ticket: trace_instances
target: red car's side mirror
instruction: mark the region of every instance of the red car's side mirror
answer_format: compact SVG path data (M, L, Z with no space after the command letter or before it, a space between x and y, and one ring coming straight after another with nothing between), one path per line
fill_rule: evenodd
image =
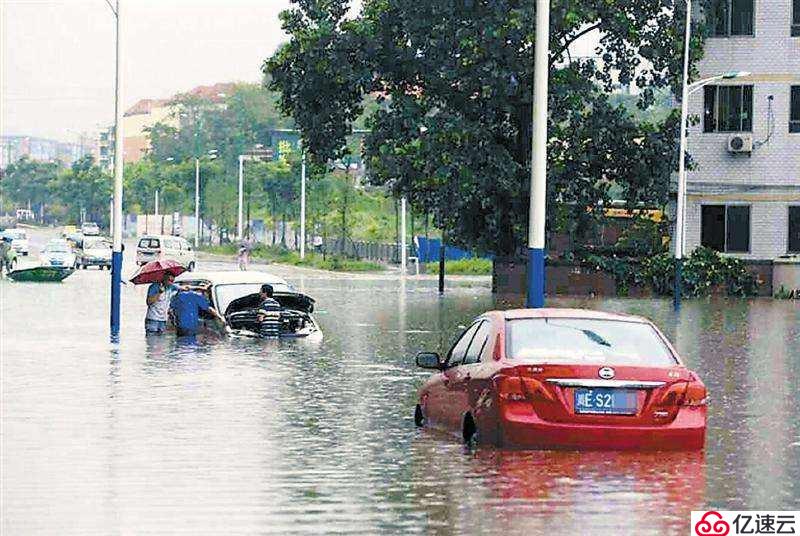
M441 358L438 353L434 352L419 352L416 357L416 365L421 368L430 369L441 370L442 368Z

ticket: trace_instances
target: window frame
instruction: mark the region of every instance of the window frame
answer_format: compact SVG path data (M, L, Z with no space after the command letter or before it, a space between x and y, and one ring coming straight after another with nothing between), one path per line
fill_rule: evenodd
M743 133L753 133L754 106L755 96L753 84L710 84L704 87L703 98L703 125L702 129L703 133L720 133L724 134ZM724 88L728 95L726 100L730 100L730 93L735 88L740 90L738 106L738 119L738 129L721 129L722 122L720 113L721 97L721 88ZM745 120L743 112L746 107L745 95L749 87L749 100L747 121L749 121L749 128L745 129ZM710 90L713 92L713 103L711 107L712 112L709 117L709 107L708 102ZM726 117L726 125L729 118L730 117ZM709 119L713 125L709 125ZM731 115L730 111L727 115Z
M800 0L793 0L789 7L791 11L790 16L790 37L800 37Z
M701 211L700 232L701 232L700 241L700 245L704 247L708 247L703 244L702 239L702 231L703 227L702 216L702 208L706 206L720 206L724 207L723 218L723 233L724 241L723 250L719 253L730 254L748 254L752 253L752 235L753 231L752 218L752 204L744 202L733 202L729 203L702 203L700 207ZM728 211L729 207L744 207L748 208L747 250L730 250L728 243Z
M717 33L717 21L716 17L712 18L708 18L705 20L714 22L711 32L709 34L709 38L727 38L750 37L755 37L756 31L756 12L758 0L752 0L752 5L750 25L750 33L732 33L733 21L733 7L735 0L720 0L720 3L724 3L725 9L725 33Z
M492 330L491 322L485 319L482 319L478 328L468 346L462 361L462 365L470 365L482 363L482 356L491 334ZM474 344L478 341L477 338L483 328L488 328L484 339L476 355L476 360L474 361L467 362L467 359Z
M800 243L798 243L797 249L792 249L791 238L791 213L793 209L798 211L798 217L800 220L800 205L793 205L791 204L787 206L787 253L792 254L800 253ZM798 225L800 225L800 221L798 221Z
M789 134L800 134L800 85L791 85L789 89L789 117L788 130ZM796 109L793 109L793 104L796 105Z
M452 345L447 354L446 357L443 368L444 370L456 367L461 365L468 349L472 342L480 326L479 325L484 319L480 319L470 324L461 334ZM453 356L453 352L458 345L469 333L474 328L475 328L464 350L464 354L459 362L454 364L451 361Z

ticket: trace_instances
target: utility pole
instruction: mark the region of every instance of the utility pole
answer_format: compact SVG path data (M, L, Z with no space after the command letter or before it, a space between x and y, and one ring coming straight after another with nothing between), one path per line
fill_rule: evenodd
M533 136L532 149L528 257L527 275L528 281L527 306L531 308L540 308L544 306L544 283L545 279L544 248L545 236L547 132L548 107L549 43L549 0L536 0L536 15L534 65L533 119Z
M305 259L306 231L306 154L303 148L301 159L301 188L300 211L300 258Z
M401 235L400 244L401 252L400 256L401 270L401 275L405 276L407 272L407 256L406 231L407 233L406 224L406 212L407 200L404 195L401 199Z
M195 158L195 230L194 245L196 250L199 246L199 241L201 226L199 215L200 195L199 196L200 188L200 177L199 158L197 155Z
M237 239L241 240L243 236L243 169L244 155L239 155L239 163L238 186L238 210L237 233Z
M675 257L676 261L674 287L674 309L680 309L682 293L683 236L684 228L685 178L685 156L687 140L686 124L688 119L689 73L691 26L691 0L686 0L686 11L682 95L679 164L677 199L676 210L675 248Z
M116 55L115 78L115 141L113 205L114 205L112 224L113 234L111 286L110 322L112 341L117 342L120 326L121 286L121 274L123 257L122 246L122 210L124 157L123 153L122 110L121 27L122 12L121 7L121 0L116 0L116 9L112 9L116 19Z

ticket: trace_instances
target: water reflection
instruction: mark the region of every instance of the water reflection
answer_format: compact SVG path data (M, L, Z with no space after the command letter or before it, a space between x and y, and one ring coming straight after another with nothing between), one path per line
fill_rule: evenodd
M688 300L677 317L669 301L553 299L551 305L578 306L641 314L652 318L674 342L690 366L703 376L712 397L706 453L667 454L511 452L489 449L466 453L456 437L416 430L411 417L417 389L429 373L413 367L413 355L421 349L446 351L460 325L495 305L487 288L450 284L447 295L439 298L435 281L329 277L271 267L317 299L317 317L326 335L323 342L204 338L188 344L171 336L143 336L144 289L124 287L123 330L119 346L107 343L107 274L95 271L78 272L57 287L1 283L2 380L2 533L260 533L384 532L458 534L485 532L574 534L598 533L685 534L690 510L705 507L785 509L800 503L800 424L795 414L800 397L800 304L767 300Z

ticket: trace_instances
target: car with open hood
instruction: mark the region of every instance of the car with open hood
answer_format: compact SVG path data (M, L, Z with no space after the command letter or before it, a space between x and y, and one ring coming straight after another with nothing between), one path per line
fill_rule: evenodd
M225 317L232 334L245 337L261 337L260 323L258 310L261 303L259 293L262 285L267 284L271 285L274 293L273 298L281 304L280 321L280 338L300 338L312 340L321 340L324 335L312 314L315 303L314 299L298 291L285 280L269 273L258 271L210 271L208 272L185 272L175 279L178 285L201 293L207 298L213 307ZM213 327L214 321L210 318L202 320L209 327Z
M674 348L652 322L641 317L579 309L544 308L486 312L464 329L444 358L431 351L417 354L417 366L436 371L421 388L414 416L417 426L429 426L458 433L467 443L487 443L512 448L557 449L593 449L698 450L704 448L707 405L707 389L697 374L685 366Z

